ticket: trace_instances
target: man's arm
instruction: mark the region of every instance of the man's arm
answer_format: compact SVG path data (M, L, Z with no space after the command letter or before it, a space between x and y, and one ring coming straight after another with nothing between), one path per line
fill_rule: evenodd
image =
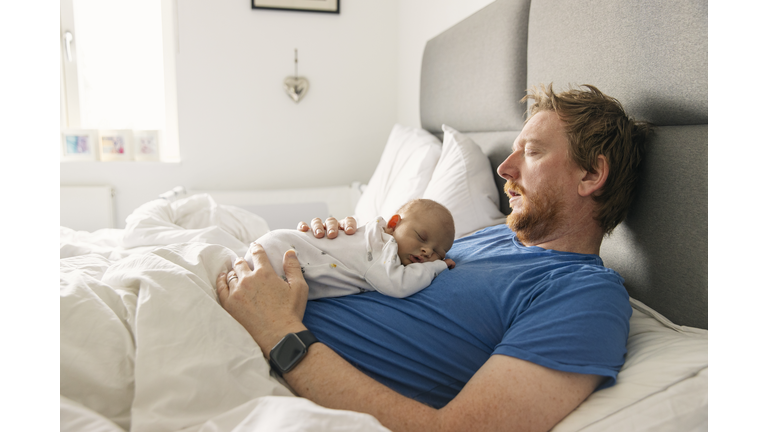
M283 376L298 394L326 407L364 412L373 415L385 426L395 431L465 431L470 430L497 431L547 431L579 405L599 384L599 376L560 372L518 359L501 355L492 356L467 384L455 399L441 409L434 409L397 393L357 370L325 345L314 343L305 359L294 369Z
M512 357L493 355L467 384L453 401L441 409L434 409L402 395L377 382L352 366L325 345L317 342L310 347L307 355L297 367L283 376L298 394L326 407L369 413L393 431L465 430L549 430L588 396L600 382L598 376L560 372ZM306 302L307 288L294 254L289 251L284 258L285 282L275 274L262 248L257 245L252 249L256 270L252 271L242 258L234 264L238 279L228 287L224 273L217 280L217 291L222 304L249 332L265 354L286 334L307 329L301 322Z

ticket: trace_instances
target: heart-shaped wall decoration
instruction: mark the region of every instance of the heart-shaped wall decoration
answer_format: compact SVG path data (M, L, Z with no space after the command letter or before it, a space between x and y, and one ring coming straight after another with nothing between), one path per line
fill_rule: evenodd
M284 81L284 88L289 97L297 103L305 96L307 92L309 87L309 83L307 79L303 77L287 77Z

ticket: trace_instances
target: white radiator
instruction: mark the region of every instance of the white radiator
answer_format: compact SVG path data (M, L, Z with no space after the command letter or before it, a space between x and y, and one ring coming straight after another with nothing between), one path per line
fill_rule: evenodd
M60 186L60 225L76 230L93 231L104 228L114 228L114 195L112 186Z

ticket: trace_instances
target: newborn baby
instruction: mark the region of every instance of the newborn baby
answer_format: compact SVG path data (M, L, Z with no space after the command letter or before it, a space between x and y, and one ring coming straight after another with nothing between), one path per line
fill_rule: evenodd
M326 297L335 297L374 290L386 295L401 298L409 296L429 285L434 278L445 269L455 267L455 262L444 257L452 246L455 233L453 218L449 210L437 202L426 199L415 199L405 204L387 222L381 217L368 223L354 235L341 235L334 239L315 238L311 232L302 232L295 230L274 230L256 240L264 249L274 270L283 277L283 256L287 250L294 249L309 287L309 300ZM246 260L253 269L252 254L247 254Z

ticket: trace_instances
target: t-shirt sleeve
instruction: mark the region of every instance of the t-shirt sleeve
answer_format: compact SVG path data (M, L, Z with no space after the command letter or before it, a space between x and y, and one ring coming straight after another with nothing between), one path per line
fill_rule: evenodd
M495 348L493 354L501 354L521 359L560 371L599 375L606 378L598 389L612 386L624 362L631 310L628 300L628 295L618 276L611 272L591 272L585 273L565 271L562 276L541 282L524 311L519 314L505 333L502 340Z

